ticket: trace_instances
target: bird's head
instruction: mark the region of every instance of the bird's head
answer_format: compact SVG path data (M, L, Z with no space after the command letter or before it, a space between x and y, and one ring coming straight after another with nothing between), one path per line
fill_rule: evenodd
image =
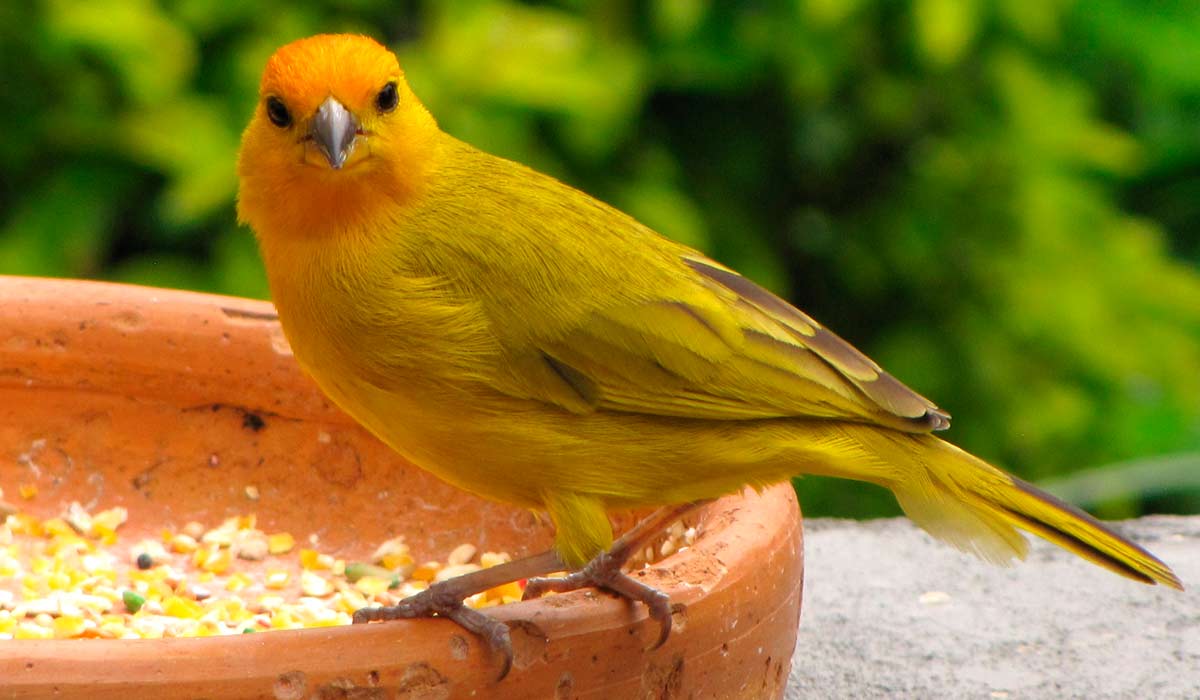
M264 71L254 115L243 136L239 159L239 216L262 235L264 228L288 227L290 216L272 210L287 209L296 214L322 214L342 221L373 201L399 203L419 192L439 131L434 120L408 87L395 55L371 38L358 35L320 35L285 44L270 57Z

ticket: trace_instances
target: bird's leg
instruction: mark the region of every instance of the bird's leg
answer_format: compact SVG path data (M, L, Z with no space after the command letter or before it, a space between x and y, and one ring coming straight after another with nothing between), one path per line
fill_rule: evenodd
M661 508L644 519L614 542L610 549L597 555L581 569L561 578L532 578L527 581L523 599L536 598L547 592L561 593L588 587L594 587L609 591L629 600L642 602L647 606L650 616L660 623L660 635L652 649L662 646L670 635L672 621L670 601L666 594L627 575L621 570L624 564L650 540L671 524L710 501L706 500L680 505Z
M592 586L610 591L628 599L644 602L663 627L655 649L667 640L671 626L670 604L666 595L624 574L620 568L651 539L672 523L708 501L658 509L617 540L609 550L600 554L580 570L562 578L536 578L568 568L553 550L466 574L431 585L428 589L407 598L393 606L362 608L353 613L354 624L389 620L428 617L444 617L486 640L492 650L504 659L498 679L503 679L511 668L513 656L509 627L504 623L463 604L465 598L512 581L528 579L524 598L535 598L546 592L564 592Z
M363 608L354 612L353 623L360 624L375 621L429 617L442 617L452 620L465 629L485 639L492 650L503 656L503 664L499 678L505 678L511 667L513 655L508 625L463 604L464 598L510 582L560 571L566 567L553 550L465 574L431 585L428 589L402 600L394 606Z

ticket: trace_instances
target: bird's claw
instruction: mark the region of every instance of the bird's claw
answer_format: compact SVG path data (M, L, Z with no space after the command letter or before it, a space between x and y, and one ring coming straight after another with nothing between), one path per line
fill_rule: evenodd
M513 662L513 650L508 625L463 604L462 599L453 589L440 588L436 585L390 606L361 608L353 613L353 624L363 624L376 621L430 617L442 617L453 621L468 631L486 640L490 649L501 657L502 663L497 681L504 679L511 669Z
M465 629L485 639L492 652L500 656L502 660L501 668L496 681L503 680L508 674L512 667L514 656L510 633L508 625L485 614L464 605L460 603L457 608L449 611L443 616L453 620Z
M671 633L673 618L669 596L664 593L633 578L621 570L623 562L607 553L601 553L581 569L564 577L552 578L528 578L522 600L534 599L548 592L562 593L589 587L593 587L608 591L628 600L643 603L647 607L649 616L660 624L660 632L657 641L650 649L656 649L664 645Z

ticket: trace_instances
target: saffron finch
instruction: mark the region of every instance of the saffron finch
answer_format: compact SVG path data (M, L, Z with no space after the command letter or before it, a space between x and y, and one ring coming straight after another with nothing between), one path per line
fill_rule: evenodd
M949 416L805 313L703 254L658 235L629 216L553 178L479 150L443 132L407 84L395 55L371 39L352 35L321 35L287 44L270 57L239 157L238 215L257 235L279 317L297 360L336 404L407 459L458 487L485 497L547 512L556 529L555 550L493 575L437 588L388 612L364 611L358 621L437 613L455 619L506 652L507 629L461 604L462 596L498 582L568 568L581 571L569 584L533 582L535 590L597 584L648 604L668 632L663 595L619 573L636 541L624 539L616 550L607 511L616 507L673 506L637 532L643 538L696 502L809 473L865 481L889 488L911 519L940 540L999 564L1025 556L1027 530L1134 581L1182 587L1169 567L1096 519L932 435L949 426Z

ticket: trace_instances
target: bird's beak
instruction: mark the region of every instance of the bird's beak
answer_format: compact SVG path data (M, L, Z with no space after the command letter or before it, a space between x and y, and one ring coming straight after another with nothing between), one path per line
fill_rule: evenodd
M354 150L359 124L355 117L336 99L330 96L322 103L312 121L310 135L333 169L340 169Z

